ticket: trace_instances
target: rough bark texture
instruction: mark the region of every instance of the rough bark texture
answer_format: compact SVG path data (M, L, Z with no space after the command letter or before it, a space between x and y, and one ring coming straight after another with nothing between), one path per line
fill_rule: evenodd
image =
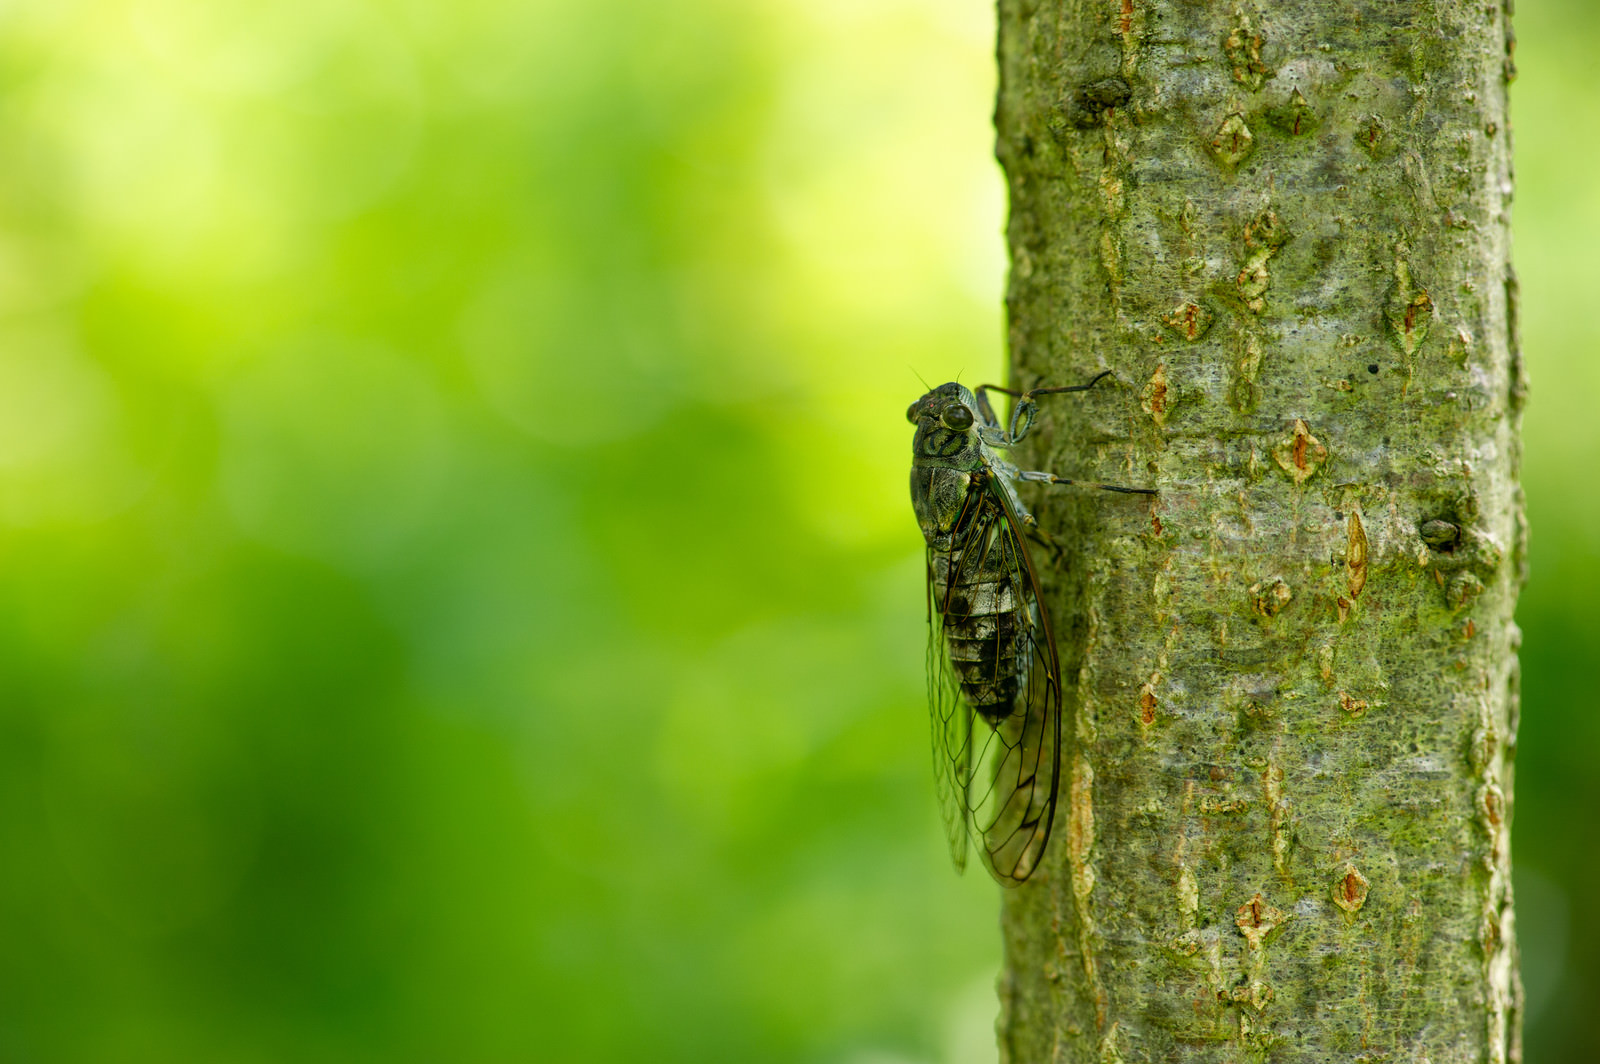
M1117 497L1051 496L1038 511L1066 548L1050 579L1071 712L1060 814L1047 868L1005 900L1001 1056L1018 1064L1051 1061L1497 1062L1521 1058L1507 832L1517 711L1515 600L1525 541L1517 483L1520 378L1509 240L1508 15L1498 2L1346 0L1000 0L999 151L1011 192L1010 341L1019 382L1076 383L1107 367L1116 375L1082 398L1054 397L1026 467L1162 489L1154 506Z

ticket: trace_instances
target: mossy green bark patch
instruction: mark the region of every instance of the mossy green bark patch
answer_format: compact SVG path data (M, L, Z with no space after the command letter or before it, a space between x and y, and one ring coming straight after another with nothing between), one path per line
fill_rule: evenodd
M1503 1062L1520 1058L1508 833L1517 707L1514 607L1522 560L1518 422L1524 391L1514 345L1515 284L1510 270L1507 18L1499 4L1390 3L1385 0L1258 0L1240 5L1176 0L1001 0L999 151L1011 192L1010 343L1018 382L1069 384L1112 370L1098 389L1047 410L1027 465L1071 477L1160 487L1156 501L1059 495L1038 499L1037 514L1066 549L1048 573L1071 714L1061 807L1048 867L1006 898L1001 1043L1007 1061Z

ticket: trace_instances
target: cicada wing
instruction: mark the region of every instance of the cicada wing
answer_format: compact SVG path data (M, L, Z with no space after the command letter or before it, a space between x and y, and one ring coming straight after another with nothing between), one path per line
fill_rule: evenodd
M1038 868L1052 831L1060 773L1062 697L1059 660L1039 581L1018 520L1003 490L989 488L989 519L974 522L967 549L961 551L962 569L972 564L1005 571L1014 603L1015 657L1007 662L1019 671L1018 695L1011 712L991 725L978 725L984 734L973 764L972 777L979 785L968 788L968 813L984 864L1004 886L1025 881Z
M1051 835L1060 773L1060 693L1058 680L1048 672L1046 658L1037 645L1032 650L1033 663L1016 713L995 727L991 758L994 786L987 805L974 813L975 827L981 832L983 860L997 880L1005 884L1022 883L1037 869Z
M944 603L940 588L948 565L949 554L930 547L927 556L927 593L929 616L929 639L927 653L927 685L932 735L932 748L936 788L952 860L958 872L965 871L968 837L972 829L967 801L972 781L973 712L963 696L950 660L944 622Z

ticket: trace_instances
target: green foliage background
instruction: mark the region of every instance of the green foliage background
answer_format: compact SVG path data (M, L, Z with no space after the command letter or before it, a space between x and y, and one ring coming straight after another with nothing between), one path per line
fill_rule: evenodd
M990 152L992 10L981 0L534 0L239 0L25 0L0 7L0 1062L978 1061L991 1058L996 887L951 875L936 820L924 724L919 540L907 505L905 405L929 382L999 373L1003 192ZM1535 566L1520 615L1527 638L1515 849L1533 1064L1600 1059L1600 918L1586 901L1600 875L1600 721L1589 663L1600 640L1600 502L1596 289L1599 284L1600 15L1582 0L1523 0L1518 16L1518 245L1531 399L1526 460Z

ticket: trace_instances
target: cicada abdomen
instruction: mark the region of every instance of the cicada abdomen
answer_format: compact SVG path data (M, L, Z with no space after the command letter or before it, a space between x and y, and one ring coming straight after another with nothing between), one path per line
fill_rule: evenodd
M941 618L949 662L968 705L992 727L1012 715L1031 664L1032 642L1038 623L1035 606L1025 588L1017 586L1016 577L1025 570L1016 554L1018 545L995 514L979 514L972 519L982 528L956 530L948 551L932 551L930 562L934 599ZM987 506L981 495L975 497L976 509Z

